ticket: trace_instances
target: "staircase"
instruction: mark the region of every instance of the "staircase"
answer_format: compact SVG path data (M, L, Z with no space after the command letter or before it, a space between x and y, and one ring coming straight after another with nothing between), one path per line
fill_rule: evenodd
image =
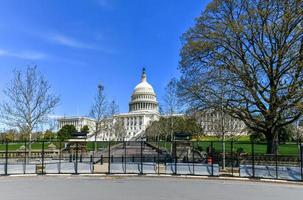
M115 161L122 161L122 158L128 162L140 162L141 160L141 154L142 156L142 161L145 162L155 162L158 160L161 162L163 162L171 160L172 156L165 150L160 149L152 145L145 141L128 141L124 143L121 143L111 146L110 151L110 155L115 163ZM109 151L108 153L108 149L104 149L101 153L104 157L108 157ZM100 162L100 159L95 162L96 163Z

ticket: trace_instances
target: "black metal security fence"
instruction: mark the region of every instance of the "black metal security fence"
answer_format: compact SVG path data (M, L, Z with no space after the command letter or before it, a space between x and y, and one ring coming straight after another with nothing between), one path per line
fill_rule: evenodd
M303 181L303 159L302 144L295 143L289 144L281 144L276 154L266 154L266 144L262 143L254 143L231 141L222 142L218 141L143 141L113 141L95 142L74 140L62 142L58 141L48 141L20 142L22 141L8 142L4 141L0 142L0 175L29 174L137 174L160 174L183 175L206 176L230 176L259 178L278 179L298 181Z

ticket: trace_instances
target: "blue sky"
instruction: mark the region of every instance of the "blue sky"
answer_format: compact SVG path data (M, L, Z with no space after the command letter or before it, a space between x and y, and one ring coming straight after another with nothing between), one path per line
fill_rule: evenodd
M199 0L47 0L0 0L0 100L3 99L3 89L10 81L13 68L24 68L29 65L38 65L40 70L51 83L53 91L61 97L60 106L55 110L55 115L87 115L89 111L99 82L105 86L106 94L109 100L115 99L119 105L121 112L127 112L129 99L134 87L140 80L141 68L146 66L149 81L154 87L160 101L164 94L164 89L168 81L173 77L178 76L178 65L181 42L180 37L188 28L194 25L194 20L205 7L209 1Z

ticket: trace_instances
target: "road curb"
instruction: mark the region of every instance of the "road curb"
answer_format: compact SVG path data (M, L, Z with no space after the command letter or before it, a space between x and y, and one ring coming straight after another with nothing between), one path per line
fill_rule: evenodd
M46 174L42 175L32 174L17 174L19 175L15 175L1 176L0 179L6 177L77 177L98 178L137 178L143 177L152 178L164 178L185 179L206 180L228 181L252 182L259 183L270 183L281 184L296 185L303 186L303 182L290 181L284 180L262 179L251 178L231 177L218 177L204 176L182 175L174 175L160 174L162 175L154 174L145 174L141 175L135 174Z

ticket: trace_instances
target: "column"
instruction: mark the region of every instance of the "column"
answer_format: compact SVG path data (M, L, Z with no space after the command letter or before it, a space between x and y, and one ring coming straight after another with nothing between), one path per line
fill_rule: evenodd
M137 127L139 127L140 123L139 116L137 118Z

